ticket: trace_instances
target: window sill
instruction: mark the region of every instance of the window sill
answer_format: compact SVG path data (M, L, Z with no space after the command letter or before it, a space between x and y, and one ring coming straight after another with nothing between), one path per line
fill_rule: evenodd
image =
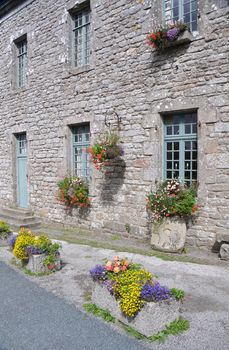
M84 65L86 66L78 67L69 67L66 71L63 77L64 78L68 78L69 76L73 76L78 75L83 73L88 72L94 69L91 65Z

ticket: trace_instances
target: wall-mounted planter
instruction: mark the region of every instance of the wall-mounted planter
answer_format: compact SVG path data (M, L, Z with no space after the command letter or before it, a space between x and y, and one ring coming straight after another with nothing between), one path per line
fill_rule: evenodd
M171 41L167 43L166 47L173 47L181 45L187 43L191 42L193 39L193 37L190 31L186 30L181 34L180 34L178 38L174 41Z
M118 301L111 295L105 287L103 287L96 283L95 282L92 294L92 302L102 309L107 309L112 315L125 324L129 325L135 329L139 332L148 337L157 333L165 329L168 324L178 319L180 315L179 311L180 307L180 302L175 300L158 302L146 302L142 309L139 312L133 319L129 319L123 315L120 309Z

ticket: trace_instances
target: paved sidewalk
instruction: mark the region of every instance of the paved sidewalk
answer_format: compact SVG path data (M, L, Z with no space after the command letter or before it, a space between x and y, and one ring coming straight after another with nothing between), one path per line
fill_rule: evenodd
M147 343L146 346L151 349L172 350L215 350L219 348L222 350L228 350L229 338L229 273L228 264L224 263L221 265L203 265L173 261L164 261L155 257L144 256L139 254L115 252L107 249L102 249L62 242L63 247L62 252L62 258L66 262L66 266L60 271L50 276L38 277L28 277L34 282L49 291L75 305L80 309L85 301L84 297L91 291L92 285L88 272L95 264L102 263L102 259L107 258L111 258L118 253L122 258L126 256L135 262L143 264L149 271L159 276L159 280L170 287L175 287L184 289L187 294L186 300L183 305L182 316L190 321L190 330L178 336L170 336L164 344L152 343ZM8 263L13 255L5 248L0 248L0 259Z

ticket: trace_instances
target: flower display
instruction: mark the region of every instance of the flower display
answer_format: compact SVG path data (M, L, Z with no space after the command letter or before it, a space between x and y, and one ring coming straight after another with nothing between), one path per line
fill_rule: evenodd
M125 316L130 318L135 317L140 310L144 305L145 302L161 302L166 300L179 299L175 297L178 295L183 297L182 291L175 290L174 292L166 287L160 285L160 284L157 280L153 279L153 275L148 271L142 268L141 265L129 262L127 258L122 259L118 256L114 256L113 260L107 260L104 265L97 265L90 270L90 274L94 281L105 287L109 292L112 295L119 301L119 306L122 312Z
M149 209L152 214L152 218L157 221L162 219L165 217L175 217L173 216L182 217L189 217L195 214L197 209L196 198L196 189L193 184L193 186L188 187L176 180L161 182L157 187L156 191L150 192L147 196L147 209Z
M50 270L55 271L59 268L56 265L56 261L60 254L58 250L62 247L58 242L53 243L44 233L39 236L35 236L33 232L22 227L19 232L17 236L12 236L15 237L14 241L12 237L11 246L13 249L13 253L15 257L23 261L27 260L33 255L41 254L45 254L45 258L43 264ZM51 270L50 266L55 266Z
M110 160L118 157L123 155L124 154L123 150L121 146L117 144L119 140L119 136L113 133L106 133L100 138L102 139L98 141L87 150L90 154L91 160L93 163L96 169L102 172L106 172L105 171L106 166L110 164Z
M59 188L57 196L59 200L65 204L68 207L86 208L90 206L91 202L91 198L89 198L89 191L87 183L82 179L80 177L72 176L70 177L66 177L62 180L58 182L58 188Z
M161 27L153 32L153 33L149 34L147 38L147 44L153 48L155 48L159 50L163 50L168 46L169 42L171 42L176 41L181 34L186 30L189 30L189 27L185 24L181 22L175 22L175 23Z

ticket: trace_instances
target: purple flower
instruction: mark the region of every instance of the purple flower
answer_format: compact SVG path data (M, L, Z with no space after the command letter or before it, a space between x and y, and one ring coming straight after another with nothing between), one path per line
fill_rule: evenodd
M156 284L152 284L148 283L143 286L141 292L140 291L140 296L142 300L158 302L163 300L170 299L171 299L172 295L172 294L171 290L165 287L162 286L161 287L159 282L154 283Z
M24 249L26 253L28 256L41 254L44 253L44 250L37 248L31 245L24 248Z
M101 265L96 265L95 267L90 270L90 274L94 281L98 281L105 280L106 278L106 272L105 268Z
M104 287L105 285L110 294L113 294L113 286L115 282L116 281L113 281L109 279L108 279L103 282Z
M17 239L18 237L18 235L12 235L9 240L8 243L11 249L13 250Z
M180 33L180 29L178 28L172 28L168 30L166 34L168 40L171 41L175 41L178 37Z

